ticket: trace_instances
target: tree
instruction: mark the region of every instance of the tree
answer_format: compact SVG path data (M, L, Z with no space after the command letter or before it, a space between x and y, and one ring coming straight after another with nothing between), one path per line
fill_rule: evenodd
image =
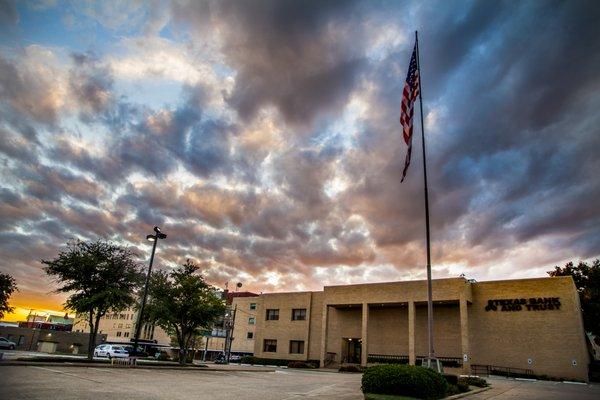
M0 319L3 318L5 314L10 313L14 310L14 307L10 307L8 301L13 292L18 291L15 279L8 274L0 273Z
M591 265L581 261L576 267L572 262L567 263L563 268L556 266L554 270L547 273L551 276L572 276L576 287L579 293L580 300L583 316L584 324L586 331L591 332L596 335L600 335L600 260L596 259Z
M215 289L206 283L203 277L198 273L199 267L188 259L185 263L169 273L158 271L152 274L149 289L149 299L145 319L163 328L168 334L174 336L179 346L179 364L185 364L187 359L187 351L203 330L212 329L213 324L224 314L225 308L224 301L217 296Z
M95 345L100 318L110 311L118 312L134 304L136 300L136 290L142 280L142 276L134 259L135 255L129 250L106 241L102 240L91 242L76 240L68 243L66 251L61 251L54 260L42 260L45 272L61 285L55 292L71 294L63 305L67 308L85 316L90 327L90 338L88 346L88 359L92 359Z

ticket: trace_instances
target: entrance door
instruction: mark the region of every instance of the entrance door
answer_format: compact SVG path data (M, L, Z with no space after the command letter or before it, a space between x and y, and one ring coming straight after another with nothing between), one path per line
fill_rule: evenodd
M361 364L361 345L360 340L356 338L351 338L353 339L348 339L347 344L347 362L350 363Z

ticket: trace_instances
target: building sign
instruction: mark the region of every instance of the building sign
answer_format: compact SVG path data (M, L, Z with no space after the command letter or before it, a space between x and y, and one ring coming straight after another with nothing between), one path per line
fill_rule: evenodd
M561 303L559 297L545 297L543 298L531 298L527 299L523 298L511 299L499 299L489 300L485 308L486 311L520 311L524 310L531 311L560 310Z

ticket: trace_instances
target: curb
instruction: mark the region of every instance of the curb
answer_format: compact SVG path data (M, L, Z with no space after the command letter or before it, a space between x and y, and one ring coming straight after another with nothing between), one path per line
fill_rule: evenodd
M491 385L486 387L477 389L467 392L454 395L445 398L442 400L451 400L463 398L480 393L484 392L491 389Z
M191 367L171 366L149 365L138 365L134 367L114 365L103 363L96 364L90 363L78 363L56 362L33 362L11 361L0 361L0 367L5 366L43 366L63 367L96 368L130 369L145 369L168 370L198 371L205 372L273 372L276 370L272 368L255 369L241 368L230 368L224 369L207 367L189 366Z

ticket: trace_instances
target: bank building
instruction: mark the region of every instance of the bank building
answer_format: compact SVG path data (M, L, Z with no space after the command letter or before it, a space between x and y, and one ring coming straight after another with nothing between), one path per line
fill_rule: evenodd
M571 277L541 278L479 282L462 278L436 279L432 281L435 355L442 361L447 372L470 374L490 373L501 371L571 380L587 381L589 359L578 293ZM321 291L261 294L257 297L235 298L232 305L237 309L232 346L233 352L252 353L257 357L284 360L313 361L323 367L334 368L350 363L365 365L392 362L418 365L427 355L427 280L382 283L327 286Z

